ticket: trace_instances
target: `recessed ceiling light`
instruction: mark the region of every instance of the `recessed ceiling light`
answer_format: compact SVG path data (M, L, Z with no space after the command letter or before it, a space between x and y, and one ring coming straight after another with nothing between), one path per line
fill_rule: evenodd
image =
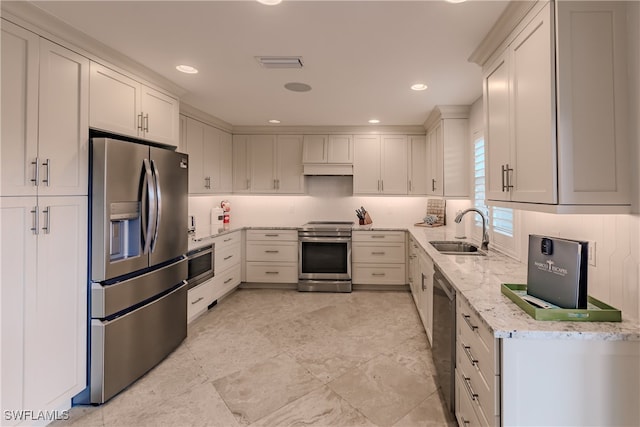
M311 90L311 86L307 84L303 83L295 82L289 82L284 85L285 88L291 91L298 92L307 92Z
M272 119L268 121L269 123L274 124L280 124L281 122L281 121L276 119Z
M422 91L427 89L427 85L422 83L416 83L411 86L411 89L415 91Z
M194 74L198 73L198 70L194 67L187 65L180 65L176 66L176 68L178 71L189 74Z
M455 4L460 3L466 2L468 0L444 0L447 2Z
M276 5L280 3L281 3L282 0L257 0L259 3L267 5Z
M372 119L368 120L368 123L372 124L376 124L380 123L380 120L376 119Z

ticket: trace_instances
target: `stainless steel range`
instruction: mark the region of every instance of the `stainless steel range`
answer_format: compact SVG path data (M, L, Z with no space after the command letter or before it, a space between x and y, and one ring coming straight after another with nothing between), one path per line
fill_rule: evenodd
M299 272L298 291L351 292L352 288L351 275L351 239L353 222L341 221L312 221L302 226L298 233L299 239Z

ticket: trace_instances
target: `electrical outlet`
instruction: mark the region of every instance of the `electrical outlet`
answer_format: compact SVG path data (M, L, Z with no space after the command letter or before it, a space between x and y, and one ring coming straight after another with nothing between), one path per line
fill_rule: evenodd
M588 251L588 264L592 266L596 266L596 242L594 241L588 241L588 246L589 244Z

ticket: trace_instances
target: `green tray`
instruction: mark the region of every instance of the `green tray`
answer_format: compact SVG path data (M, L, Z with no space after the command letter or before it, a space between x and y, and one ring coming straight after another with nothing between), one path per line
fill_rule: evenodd
M602 302L588 295L588 309L573 309L555 308L545 309L536 307L521 298L520 294L526 294L527 285L523 284L501 284L501 292L517 304L521 308L532 317L537 320L550 321L570 321L593 322L621 322L622 318L621 311Z

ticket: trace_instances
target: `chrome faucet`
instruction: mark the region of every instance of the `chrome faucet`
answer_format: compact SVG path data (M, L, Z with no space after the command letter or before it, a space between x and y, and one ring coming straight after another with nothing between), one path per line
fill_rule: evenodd
M463 211L456 216L455 221L456 223L460 223L464 215L470 211L474 211L478 213L482 218L482 233L483 237L481 247L484 250L488 250L489 236L487 232L487 218L483 212L476 208L470 208Z

